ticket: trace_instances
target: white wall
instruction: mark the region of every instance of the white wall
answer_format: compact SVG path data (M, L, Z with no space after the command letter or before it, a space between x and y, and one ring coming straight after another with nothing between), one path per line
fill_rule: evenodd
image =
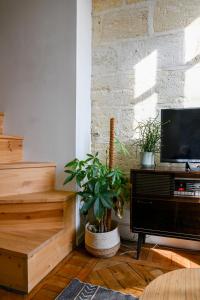
M0 111L5 112L5 134L22 135L25 139L25 160L38 161L54 161L57 165L57 187L63 188L64 174L63 169L66 162L76 157L83 157L90 149L90 89L91 67L91 0L0 0ZM77 204L77 227L80 227L79 212L79 204Z
M82 159L85 157L85 153L87 153L90 151L91 137L91 100L90 96L91 92L90 90L91 86L91 29L92 25L91 16L92 7L91 0L77 0L77 37L76 60L76 124L76 156Z
M91 18L92 3L91 0L77 0L77 35L76 64L76 107L76 157L83 159L85 158L85 154L90 152L91 138L91 100L90 96L91 82L91 29L92 25ZM76 212L77 220L76 224L77 230L77 243L81 242L83 235L83 225L81 221L80 210L80 202L78 198L77 201Z
M62 186L63 179L62 174L63 166L66 161L74 157L75 149L75 115L76 105L75 101L76 93L76 1L72 0L67 1L63 0L56 1L52 0L20 0L16 1L10 0L0 0L0 110L5 112L6 120L6 133L25 136L25 159L35 161L55 161L57 164L58 185Z
M90 17L85 28L83 22L90 14L91 10L89 6L90 0L78 1L77 5L75 0L17 0L0 0L0 111L4 111L6 116L5 126L6 133L25 136L25 159L35 161L55 161L57 165L57 185L62 188L64 163L75 157L85 150L84 146L89 144L88 131L88 126L90 111L90 99L89 95L90 89L90 50L90 34L86 30L90 30ZM82 128L81 148L75 144L81 138L76 136L76 129L80 130L79 121L80 116L79 109L83 112L82 108L89 106ZM82 17L79 7L82 1ZM85 33L87 37L83 41ZM76 43L79 49L76 51ZM81 55L84 56L81 62ZM80 71L80 75L75 74ZM76 79L78 84L76 87Z

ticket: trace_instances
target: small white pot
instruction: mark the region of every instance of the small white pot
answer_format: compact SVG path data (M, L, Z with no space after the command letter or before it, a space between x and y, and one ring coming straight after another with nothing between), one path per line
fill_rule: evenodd
M113 230L103 233L96 233L89 231L87 227L88 227L89 223L86 224L85 231L85 246L87 251L96 257L99 257L106 258L114 256L116 254L120 247L120 237L118 227L116 222L113 222Z
M141 154L141 163L142 167L147 168L156 166L155 165L155 154L152 152L144 152L142 153Z

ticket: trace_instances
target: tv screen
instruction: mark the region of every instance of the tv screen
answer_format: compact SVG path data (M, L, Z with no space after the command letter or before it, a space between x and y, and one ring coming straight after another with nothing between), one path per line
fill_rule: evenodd
M165 109L161 110L161 162L188 162L186 161L195 162L200 162L200 108L192 108L190 109Z

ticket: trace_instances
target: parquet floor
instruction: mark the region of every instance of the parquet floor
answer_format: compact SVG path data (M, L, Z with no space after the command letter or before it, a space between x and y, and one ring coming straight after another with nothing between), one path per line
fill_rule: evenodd
M133 250L134 246L126 245L127 246L122 246L119 252L115 257L108 259L100 259L94 258L87 254L83 248L76 249L68 256L32 291L30 295L26 296L21 295L1 289L0 290L0 300L53 300L70 281L74 278L78 278L83 281L88 282L106 287L123 292L139 296L148 283L158 276L169 271L180 268L193 268L200 267L200 253L196 251L196 252L157 247L147 246L143 247L139 261L132 258L134 254Z

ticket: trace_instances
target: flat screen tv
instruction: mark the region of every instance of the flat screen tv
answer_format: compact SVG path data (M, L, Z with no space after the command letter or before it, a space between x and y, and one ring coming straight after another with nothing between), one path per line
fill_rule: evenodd
M191 108L187 109L165 109L161 110L161 162L200 162L200 108Z

